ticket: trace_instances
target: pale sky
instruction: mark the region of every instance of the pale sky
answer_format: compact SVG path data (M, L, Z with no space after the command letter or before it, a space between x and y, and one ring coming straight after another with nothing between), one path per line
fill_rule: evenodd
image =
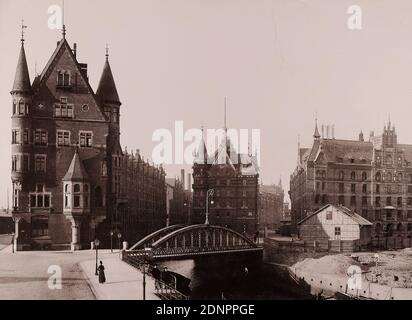
M399 143L412 143L411 113L412 99L412 2L408 0L154 0L91 1L65 0L65 20L67 27L67 38L70 44L78 43L78 61L87 63L91 85L95 91L103 67L106 41L110 48L110 62L122 103L121 112L122 145L132 149L140 149L145 158L149 157L155 144L151 139L153 131L159 128L174 129L174 120L183 120L185 128L200 127L202 122L206 127L217 128L223 126L223 99L228 96L228 126L241 129L261 129L261 176L265 184L277 182L282 175L284 189L288 191L289 177L296 164L297 138L300 134L302 146L311 146L316 112L321 124L335 124L335 138L356 139L361 128L367 138L371 129L380 134L389 114L397 129ZM4 113L0 120L0 182L0 206L6 205L6 189L10 184L11 100L10 95L20 44L20 24L23 17L27 26L25 47L32 81L36 62L38 72L42 71L61 36L60 31L48 29L48 6L55 4L61 4L61 0L0 0L0 102ZM348 30L348 6L358 4L363 10L363 30ZM169 178L179 174L180 166L166 166Z

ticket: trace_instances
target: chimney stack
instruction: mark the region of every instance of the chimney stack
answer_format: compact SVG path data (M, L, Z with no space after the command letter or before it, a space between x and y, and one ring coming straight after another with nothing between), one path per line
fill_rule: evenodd
M335 139L335 131L334 133L335 129L335 125L333 123L332 128L332 139Z
M191 174L189 172L187 175L188 186L187 184L187 189L190 193L192 190Z
M327 125L326 130L327 139L331 138L330 137L330 127L331 126Z
M321 132L322 139L324 139L324 126L322 123Z
M182 187L185 191L185 173L184 169L181 169L181 179Z

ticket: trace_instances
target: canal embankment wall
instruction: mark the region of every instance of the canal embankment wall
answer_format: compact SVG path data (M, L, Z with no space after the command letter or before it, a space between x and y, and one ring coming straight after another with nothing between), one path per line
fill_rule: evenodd
M265 239L264 246L263 258L266 263L271 263L287 269L291 278L305 289L310 291L310 293L315 295L321 292L325 295L333 295L338 292L354 297L359 297L367 299L384 300L412 300L412 288L402 288L392 287L371 282L365 279L365 275L361 274L360 280L357 285L351 285L350 281L354 281L349 276L338 274L326 274L306 267L304 263L298 263L307 259L317 259L323 256L332 254L330 250L319 252L315 251L313 247L311 252L304 243L297 241L279 241L272 239Z

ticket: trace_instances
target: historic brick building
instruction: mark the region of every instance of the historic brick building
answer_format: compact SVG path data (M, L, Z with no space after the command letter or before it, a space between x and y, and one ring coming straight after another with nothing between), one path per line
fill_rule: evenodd
M205 223L206 203L206 199L207 191L213 189L213 194L209 199L209 224L225 226L241 233L245 232L251 235L259 228L258 221L259 174L257 161L257 157L249 154L241 154L236 151L232 145L225 129L226 134L216 151L209 155L203 138L196 155L193 167L193 206L192 223Z
M259 187L259 224L260 228L266 228L274 230L278 229L283 216L284 196L284 191L280 181L278 185L265 185L261 184Z
M142 159L138 152L130 154L122 150L120 143L120 101L106 51L106 61L96 94L88 83L87 64L78 62L76 45L71 48L66 40L64 27L62 37L42 73L36 76L32 84L30 81L23 38L12 91L12 155L13 215L16 225L16 245L20 250L37 247L68 248L77 249L88 246L95 237L107 244L112 230L115 237L122 233L122 239L130 242L160 227L165 225L165 173L163 169L151 165Z
M412 145L398 144L395 127L389 122L383 129L382 135L376 136L371 132L369 141L365 141L362 131L358 140L343 140L321 136L316 125L313 144L311 148L298 148L298 164L290 180L290 196L292 204L291 211L293 225L327 204L344 205L369 220L373 222L372 235L377 238L394 236L401 237L410 237L412 233Z

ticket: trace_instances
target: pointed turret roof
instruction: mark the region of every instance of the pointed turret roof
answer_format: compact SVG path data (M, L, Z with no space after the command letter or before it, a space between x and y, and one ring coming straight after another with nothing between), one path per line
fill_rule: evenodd
M115 103L120 105L121 104L115 83L114 79L109 62L108 58L108 54L106 54L106 59L101 78L100 79L97 91L96 90L96 95L100 97L103 102L108 102Z
M319 133L317 122L317 120L316 118L315 125L315 131L313 136L315 139L319 139L321 137Z
M11 92L31 92L32 90L29 74L26 58L24 46L24 42L22 41L20 52L17 65L13 87Z
M194 160L195 163L206 164L207 162L208 156L206 144L204 138L204 130L203 125L201 129L202 131L202 136L197 152L195 152L194 157L195 157Z
M70 165L63 179L63 181L84 181L88 180L88 176L86 171L80 158L78 153L78 149L76 147L76 150Z

